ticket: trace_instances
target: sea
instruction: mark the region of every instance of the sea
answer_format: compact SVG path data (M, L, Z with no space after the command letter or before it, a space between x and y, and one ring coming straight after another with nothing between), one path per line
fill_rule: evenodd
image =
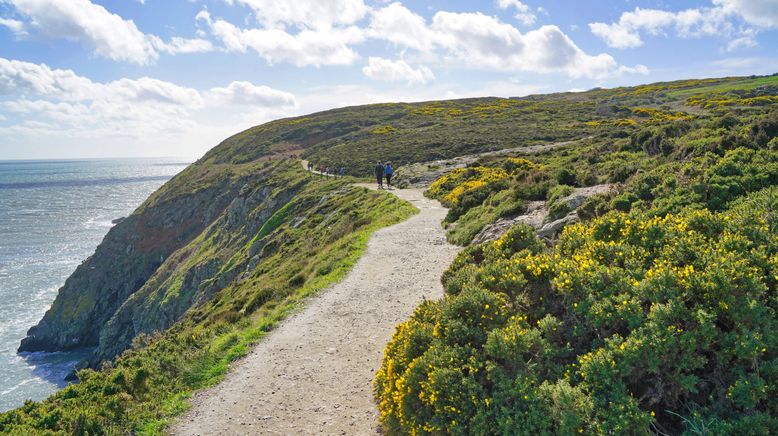
M38 322L54 300L58 290L78 265L90 256L112 226L115 219L127 216L166 181L185 168L187 162L181 159L156 159L0 161L0 412L20 406L27 400L42 400L67 384L65 378L73 369L75 364L86 356L87 350L70 352L17 354L17 349L27 330Z

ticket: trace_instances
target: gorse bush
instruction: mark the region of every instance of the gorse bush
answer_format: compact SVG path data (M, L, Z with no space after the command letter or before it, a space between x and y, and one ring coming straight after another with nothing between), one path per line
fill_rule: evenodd
M772 188L750 196L727 211L689 210L663 217L615 212L566 228L556 246L546 250L527 226L516 227L494 242L465 249L443 277L447 296L439 302L425 302L395 333L375 382L382 422L391 433L508 434L620 434L693 432L702 424L710 434L773 434L778 432L778 306L778 191Z

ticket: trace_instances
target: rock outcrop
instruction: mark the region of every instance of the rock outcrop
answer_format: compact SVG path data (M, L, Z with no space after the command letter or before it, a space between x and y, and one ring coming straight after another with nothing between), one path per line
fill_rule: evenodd
M484 227L473 239L472 244L478 244L496 239L503 235L506 231L516 224L523 223L536 229L538 236L548 240L552 239L558 235L566 226L580 221L577 210L588 198L598 194L604 194L610 192L614 186L610 184L603 184L588 187L576 188L574 192L555 202L562 205L561 210L567 211L564 216L557 218L549 217L549 209L544 201L533 201L529 203L526 212L513 218L501 218L495 222Z

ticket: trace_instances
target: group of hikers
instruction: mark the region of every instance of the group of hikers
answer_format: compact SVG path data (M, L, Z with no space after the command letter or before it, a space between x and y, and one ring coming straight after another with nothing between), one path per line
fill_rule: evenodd
M377 160L374 171L379 189L384 189L384 178L386 181L386 189L392 189L391 180L394 173L394 170L390 162L381 163L383 162ZM319 164L318 167L311 162L307 162L307 170L311 172L317 171L322 177L326 176L341 177L345 177L346 168L344 167L327 166L323 164Z
M340 177L344 177L346 169L345 167L332 167L321 164L316 168L314 164L308 161L307 165L307 169L312 172L316 169L322 177L327 176Z
M391 189L391 180L394 171L390 162L383 164L378 160L375 166L375 175L377 180L378 188L383 190L383 179L386 178L386 183L387 189Z

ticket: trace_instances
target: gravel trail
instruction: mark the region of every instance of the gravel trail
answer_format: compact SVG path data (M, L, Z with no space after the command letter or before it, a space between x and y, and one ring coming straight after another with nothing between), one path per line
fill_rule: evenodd
M438 299L443 293L439 278L460 249L447 243L440 223L447 211L439 203L424 197L419 189L391 191L419 208L420 213L399 224L379 230L370 239L366 251L345 279L308 301L304 309L286 320L257 344L247 356L234 364L223 382L196 395L191 399L192 407L169 431L175 435L228 435L249 434L272 435L329 434L366 435L378 433L377 412L372 393L372 381L381 361L383 349L393 333L396 325L406 319L423 299Z

